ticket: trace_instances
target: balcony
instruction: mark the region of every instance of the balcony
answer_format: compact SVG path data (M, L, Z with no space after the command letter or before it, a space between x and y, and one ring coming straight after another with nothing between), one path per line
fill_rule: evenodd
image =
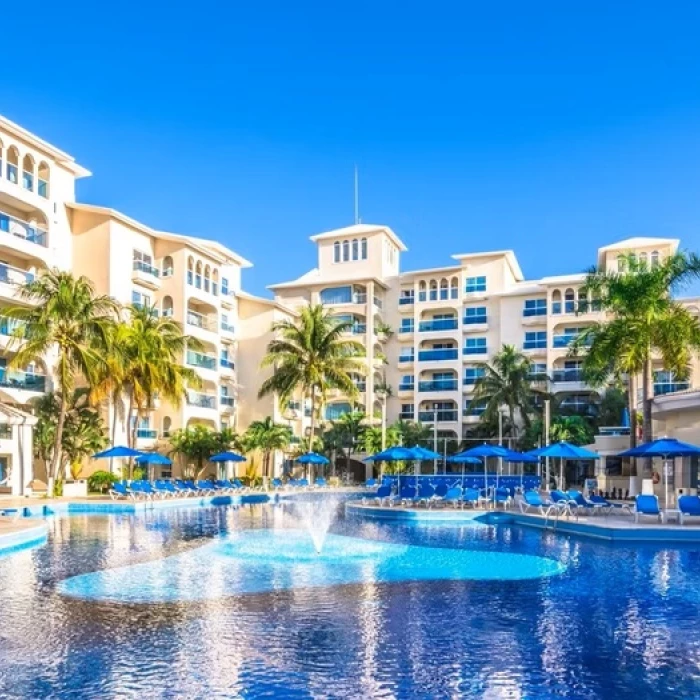
M584 382L583 371L581 368L565 368L563 369L557 369L552 372L552 382Z
M216 357L188 350L186 354L186 363L189 365L210 370L216 370L217 364Z
M401 392L412 392L415 390L415 386L414 382L403 382L405 383L400 383L398 386L398 391Z
M47 231L36 225L32 224L0 211L0 231L30 242L45 248L48 246L47 240L48 238Z
M359 335L367 333L366 332L367 328L366 324L354 324L351 329L350 332L353 334Z
M4 296L14 299L17 288L35 280L35 275L25 270L4 264L0 264L0 283L12 287L8 290L0 290L1 295L4 291Z
M488 321L487 314L479 315L464 316L463 321L464 326L478 325L487 325Z
M398 363L411 363L415 361L415 356L414 352L409 354L405 354L399 355L398 359Z
M434 423L437 417L437 422L456 422L458 419L458 410L450 410L440 409L437 412L433 411L420 411L418 421L428 423Z
M187 405L208 409L216 409L216 396L212 394L193 392L189 392L187 398Z
M546 350L547 346L546 337L545 339L535 340L525 340L523 344L523 349L528 351L537 350Z
M523 317L528 318L546 316L547 314L547 307L537 307L535 308L523 308Z
M482 355L487 354L488 350L486 345L477 345L475 346L465 346L463 349L463 355Z
M659 396L671 393L688 390L690 387L690 382L654 382L654 395Z
M158 431L154 429L137 429L136 433L136 437L140 439L144 439L153 440L157 439L158 435Z
M354 383L357 391L360 393L365 393L366 391L366 381L358 381Z
M453 391L458 389L458 379L436 379L438 380L423 381L419 381L419 392L430 392Z
M411 410L411 412L400 412L399 415L399 419L405 421L413 421L414 419L414 414Z
M405 306L414 305L414 296L407 296L405 297L400 297L398 302L400 306Z
M443 331L456 330L458 327L458 320L455 318L449 318L447 319L438 319L427 321L421 321L419 324L419 332Z
M47 384L46 377L40 374L30 373L18 370L12 370L2 367L0 370L0 387L30 391L40 393L45 393Z
M447 348L445 349L419 350L418 357L419 361L440 361L457 360L459 357L459 352L457 348Z
M220 367L222 368L231 370L235 370L235 363L231 360L227 358L220 358Z
M373 298L373 303L375 307L381 310L383 307L383 302L379 297L375 296Z
M472 417L477 417L481 416L485 412L486 408L485 406L472 407L474 408L465 407L463 410L463 417L467 418Z
M187 324L208 331L215 331L216 327L216 319L194 311L188 311L186 318Z
M399 334L403 334L414 333L414 326L411 322L411 324L403 324L399 327L398 332Z
M132 281L155 290L160 288L161 285L160 274L159 270L150 264L140 260L133 260Z
M233 408L235 403L234 397L230 396L222 395L220 397L220 404L222 408Z
M562 333L553 335L553 348L567 348L579 338L581 334L579 333ZM588 340L585 344L586 346L590 346L592 340Z
M459 298L459 290L456 288L444 288L440 289L432 289L425 292L419 292L419 302L434 301L442 301L455 300Z
M222 322L221 324L221 328L222 332L224 332L234 334L235 330L233 325L226 322Z

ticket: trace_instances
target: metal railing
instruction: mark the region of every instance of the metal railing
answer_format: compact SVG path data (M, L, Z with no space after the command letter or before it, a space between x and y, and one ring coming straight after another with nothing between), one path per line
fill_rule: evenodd
M187 324L206 330L214 330L216 326L216 320L213 318L200 313L187 310Z
M35 275L32 273L25 270L4 264L0 264L0 282L19 286L32 281L35 279Z
M420 411L418 420L421 422L435 422L437 418L437 422L453 422L458 420L458 410L447 410L441 409L437 411Z
M0 369L0 386L44 393L47 385L46 376L40 374L30 373L18 370L9 370L4 367Z
M157 268L152 265L140 260L133 260L133 270L136 271L143 272L147 274L157 278L160 276L160 272Z
M552 373L552 382L580 382L584 381L583 370L579 368L565 368L563 369L555 369Z
M400 297L399 300L399 305L412 305L415 303L414 296L407 296L405 297Z
M454 360L459 358L459 352L457 348L445 348L443 349L423 350L419 350L418 355L419 361L433 361Z
M30 223L17 218L4 212L0 211L0 231L1 231L44 247L47 247L47 231L39 226Z

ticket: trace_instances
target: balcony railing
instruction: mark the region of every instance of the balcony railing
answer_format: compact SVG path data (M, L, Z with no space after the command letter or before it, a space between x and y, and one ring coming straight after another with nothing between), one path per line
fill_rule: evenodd
M375 296L373 298L373 303L377 308L382 309L383 307L383 302L379 297Z
M580 382L584 381L583 370L579 368L565 368L552 371L552 381L557 382Z
M484 315L466 316L463 319L463 323L466 325L472 325L487 324L487 314L482 314Z
M465 346L463 349L463 355L474 355L487 354L487 346L483 345L479 345L477 346Z
M136 309L143 309L148 310L150 316L154 317L158 317L159 311L157 307L146 304L140 301L133 301L132 306Z
M139 271L157 278L160 276L160 272L157 268L152 265L140 260L133 260L133 271Z
M481 416L485 412L486 408L485 406L480 406L476 407L468 408L470 407L464 407L463 412L463 417Z
M536 307L534 308L523 308L523 317L527 317L546 316L547 314L547 307Z
M216 322L215 319L193 311L187 311L187 324L197 327L204 330L214 330L216 326Z
M20 285L33 281L35 279L35 275L25 270L4 264L0 264L0 282L5 284Z
M436 392L443 391L453 391L458 389L458 379L438 379L437 380L419 381L419 392L425 392L432 391Z
M362 393L366 392L366 381L357 381L359 382L355 382L355 386L358 392Z
M44 393L46 390L46 377L40 374L30 373L18 370L7 370L7 368L0 368L0 386Z
M357 323L359 324L354 324L351 329L352 334L365 334L367 328L366 324L361 324Z
M568 347L578 339L581 333L562 333L560 334L555 334L553 337L553 348L564 348ZM585 345L589 347L591 343L591 339L588 339Z
M367 301L367 293L356 293L352 295L349 303L358 304L365 304Z
M47 234L46 230L39 227L0 211L0 231L7 233L44 247L47 247Z
M418 356L419 361L433 361L456 360L459 356L459 352L457 348L446 348L444 349L420 350Z
M136 434L137 438L148 439L156 439L158 436L158 431L154 429L137 429Z
M419 324L419 331L424 332L450 330L455 330L458 326L458 322L456 318L450 318L446 319L438 319L430 321L421 321Z
M192 393L188 393L187 400L188 405L196 406L201 408L214 409L216 408L216 396L211 394L191 392Z
M234 397L222 395L221 397L220 395L220 403L222 406L233 407L234 405Z
M433 411L419 411L419 421L428 423L431 422L435 422L437 417L437 422L454 422L458 420L458 410L451 410L439 409L437 412Z
M235 363L231 360L227 358L220 358L220 366L224 368L231 369L231 370L235 369Z
M188 350L186 354L186 364L198 367L212 370L216 369L217 363L216 357Z
M221 330L225 332L234 333L235 331L234 326L228 323L222 321L221 326Z
M408 296L404 297L400 297L399 300L399 305L413 305L415 300L414 301L414 296Z
M407 325L403 325L399 326L398 333L413 333L414 331L414 326L413 324L409 324Z
M400 391L414 391L415 389L415 383L413 382L404 382L399 384L398 389Z
M400 412L399 415L399 419L401 420L408 421L412 421L414 417L414 413L412 411L410 412Z
M525 340L523 344L523 349L527 350L546 349L547 345L546 337L545 339L529 340Z
M654 395L657 396L663 395L680 391L685 391L690 388L690 382L654 382Z
M415 358L415 354L413 353L409 353L411 354L400 355L398 359L399 364L400 363L407 363L414 362Z
M478 380L484 376L483 372L482 374L478 375L465 375L463 380L463 384L467 386L471 386L476 384Z

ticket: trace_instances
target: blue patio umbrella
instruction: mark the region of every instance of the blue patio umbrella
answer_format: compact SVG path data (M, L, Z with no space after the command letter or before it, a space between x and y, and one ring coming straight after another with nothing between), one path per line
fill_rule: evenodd
M416 455L419 455L418 459L422 461L425 460L430 460L441 459L443 456L433 450L427 449L417 445L409 449L413 450Z
M127 458L140 456L142 452L126 446L113 446L113 447L95 454L93 455L93 459L110 459L110 474L112 471L112 464L111 460L114 458Z
M308 452L298 457L294 460L302 464L323 465L329 464L329 460L324 456L314 452Z
M624 457L658 457L662 458L666 461L673 460L677 457L693 456L700 455L700 448L691 444L680 441L676 439L664 437L647 443L644 443L621 453L617 456ZM666 465L664 471L665 506L668 506L668 475Z
M457 463L462 465L461 483L461 487L464 488L464 478L465 474L464 467L465 464L480 464L482 460L476 457L457 454L447 458L447 462Z
M563 484L563 469L564 461L568 459L581 460L594 460L599 458L598 454L581 447L572 444L565 441L560 441L528 452L527 454L539 457L560 458L560 472L559 487L562 488Z
M423 459L420 452L417 452L415 448L411 448L400 446L393 446L368 457L364 461L384 462L403 461L414 461ZM397 487L400 492L400 473L397 476Z
M508 449L508 456L503 459L510 463L522 463L523 466L521 472L521 490L523 489L524 481L524 464L539 464L539 457L527 453L523 453L505 448Z
M151 476L150 469L151 465L157 464L160 465L171 465L172 461L166 456L153 452L155 453L142 453L140 456L136 457L136 462L140 465L147 465L149 481Z
M496 445L484 443L463 451L453 457L474 457L483 459L484 469L484 488L487 488L487 460L489 457L508 458L509 449Z
M232 452L223 452L214 455L209 458L209 461L214 462L240 462L247 461L245 457L239 454Z

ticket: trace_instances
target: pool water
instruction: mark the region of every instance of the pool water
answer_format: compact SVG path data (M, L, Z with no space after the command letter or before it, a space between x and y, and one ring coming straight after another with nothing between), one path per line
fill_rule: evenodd
M135 515L76 515L52 519L47 545L0 557L0 698L378 698L621 699L700 698L700 551L687 546L613 545L507 525L397 524L343 516L342 503L320 559L288 508L270 505L176 509Z

